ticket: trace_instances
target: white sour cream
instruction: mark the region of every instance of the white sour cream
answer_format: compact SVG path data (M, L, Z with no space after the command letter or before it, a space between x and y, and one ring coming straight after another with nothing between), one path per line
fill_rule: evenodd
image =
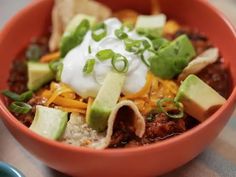
M120 54L126 57L129 63L129 68L126 74L126 79L122 89L122 94L129 94L138 92L144 86L146 82L146 76L148 69L146 65L142 61L139 56L133 53L126 51L124 42L116 37L114 33L116 29L120 28L122 24L117 18L112 18L105 21L107 28L107 34L105 38L98 42L94 41L91 36L91 30L87 33L82 43L78 46L70 51L66 56L63 62L63 69L61 78L62 82L70 86L76 93L85 98L90 96L95 98L104 80L107 73L113 69L111 64L111 60L101 62L95 57L96 53L102 50L107 49L111 49L115 52ZM85 64L87 60L92 58L96 58L96 63L93 71L91 74L87 75L83 73L83 69ZM130 31L132 32L127 32L130 38L137 40L144 39L148 40L147 38L139 36L135 31ZM89 45L91 48L91 53L89 53Z

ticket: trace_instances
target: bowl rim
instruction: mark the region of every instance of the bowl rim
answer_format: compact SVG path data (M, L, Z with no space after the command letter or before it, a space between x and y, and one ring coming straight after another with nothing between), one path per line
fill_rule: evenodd
M1 118L10 124L23 133L41 143L46 144L52 147L58 148L62 150L70 151L76 153L92 154L97 155L102 155L106 156L123 154L134 154L139 153L145 151L150 151L154 149L160 148L164 148L181 141L182 140L192 136L213 122L223 114L223 111L230 105L235 107L236 97L236 85L232 91L231 95L227 100L225 104L220 107L221 108L206 120L195 127L187 131L180 135L155 143L150 144L145 146L141 146L128 148L106 149L100 150L84 147L80 147L66 144L45 138L37 134L32 131L27 127L18 121L9 111L1 99L0 100L0 108ZM14 26L15 22L19 20L22 16L27 15L28 11L33 8L40 4L42 0L40 1L34 1L20 11L14 16L10 19L0 33L0 43L5 33L6 35L10 29ZM207 7L209 10L214 12L225 24L230 30L236 41L236 31L234 27L228 19L224 16L222 12L206 1L199 0L198 2Z

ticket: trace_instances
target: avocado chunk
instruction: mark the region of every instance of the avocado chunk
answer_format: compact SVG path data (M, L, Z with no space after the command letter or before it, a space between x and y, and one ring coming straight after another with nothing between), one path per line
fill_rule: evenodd
M38 89L43 85L49 82L50 81L54 78L54 74L49 67L49 65L45 63L28 62L27 64L28 72L28 81L27 86L29 90L33 90L34 91Z
M101 88L100 89L97 96L92 104L86 121L89 126L94 129L100 132L105 130L107 126L108 117L115 106L120 96L123 85L125 79L125 75L120 73L115 72L111 71L113 72L108 73Z
M186 113L187 113L201 122L205 120L212 114L222 105L224 104L226 100L213 89L195 75L189 75L182 83L179 89L176 97L175 100L180 102L184 105L184 109Z
M84 37L91 26L95 23L96 19L95 17L86 15L84 14L79 14L76 16L71 20L66 28L65 32L63 34L60 44L60 49L62 59L71 49L72 49L78 45L83 41Z
M68 113L66 112L60 111L62 110L37 105L36 108L36 113L32 124L30 127L31 130L40 135L46 138L55 140L59 139L64 132L65 128L67 124L68 118Z
M156 55L150 58L151 68L151 70L155 75L160 77L164 79L171 79L177 75L182 72L183 69L187 66L190 61L196 54L196 53L190 41L186 35L181 35L167 46L159 50Z
M135 27L138 33L142 34L147 35L147 37L151 38L155 38L161 36L163 28L166 22L166 16L164 14L161 14L157 15L139 15L137 19L136 25Z

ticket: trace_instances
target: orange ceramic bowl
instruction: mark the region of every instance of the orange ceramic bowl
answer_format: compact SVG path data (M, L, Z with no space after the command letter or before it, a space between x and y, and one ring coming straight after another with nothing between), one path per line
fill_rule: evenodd
M219 133L227 122L235 106L236 100L236 52L235 48L236 44L236 34L233 28L227 20L214 8L209 5L206 1L200 0L160 0L161 10L171 18L175 19L179 22L198 29L206 34L219 49L224 57L225 63L229 66L232 77L234 89L231 95L225 104L212 116L207 120L199 125L183 134L161 142L146 146L133 148L123 149L91 150L91 149L74 147L46 139L32 132L18 121L7 109L3 98L1 96L0 105L0 110L3 121L6 126L17 140L31 153L50 167L73 176L106 177L126 176L133 177L148 177L160 175L179 167L194 158L208 146ZM50 24L50 15L53 4L53 0L37 0L14 17L1 32L0 37L0 90L7 87L7 80L11 63L16 54L24 48L32 37L41 35ZM150 1L124 0L117 1L105 0L101 0L106 4L115 10L126 8L132 8L143 13L148 13L150 8Z

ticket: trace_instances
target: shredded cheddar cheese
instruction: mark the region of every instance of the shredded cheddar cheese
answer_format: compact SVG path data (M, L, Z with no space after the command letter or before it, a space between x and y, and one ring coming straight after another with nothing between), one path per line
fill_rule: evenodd
M150 73L148 73L147 77L147 81L144 87L138 92L134 94L130 95L126 95L125 97L121 98L121 100L130 99L136 104L141 114L145 115L149 113L152 110L156 108L157 100L161 99L162 98L174 98L176 95L178 88L178 86L174 81L170 80L164 80L155 76L154 76Z
M48 63L52 61L56 60L60 58L60 52L57 52L53 53L47 54L41 57L40 62L43 63Z
M52 94L53 93L46 103L46 106L48 106L59 96L64 93L73 93L73 89L72 91L70 88L63 84L59 84L52 82L50 86L51 90Z
M81 109L85 109L87 108L87 104L83 102L76 100L66 98L61 96L57 96L53 101L52 103L53 103L60 106L65 107L74 108ZM49 99L52 95L53 93L48 90L45 90L42 95L44 97L47 99Z
M89 96L87 105L86 118L87 121L89 113L90 112L91 106L94 100L93 98L90 97Z
M86 114L86 110L82 109L80 109L70 108L66 107L57 106L55 107L61 110L66 112L79 113L85 115Z
M163 30L165 34L173 34L177 32L180 28L180 26L177 22L173 20L169 20L165 25Z
M133 94L127 95L122 99L133 99L142 97L149 92L152 82L153 76L150 72L147 74L147 79L146 83L142 89L138 92Z

